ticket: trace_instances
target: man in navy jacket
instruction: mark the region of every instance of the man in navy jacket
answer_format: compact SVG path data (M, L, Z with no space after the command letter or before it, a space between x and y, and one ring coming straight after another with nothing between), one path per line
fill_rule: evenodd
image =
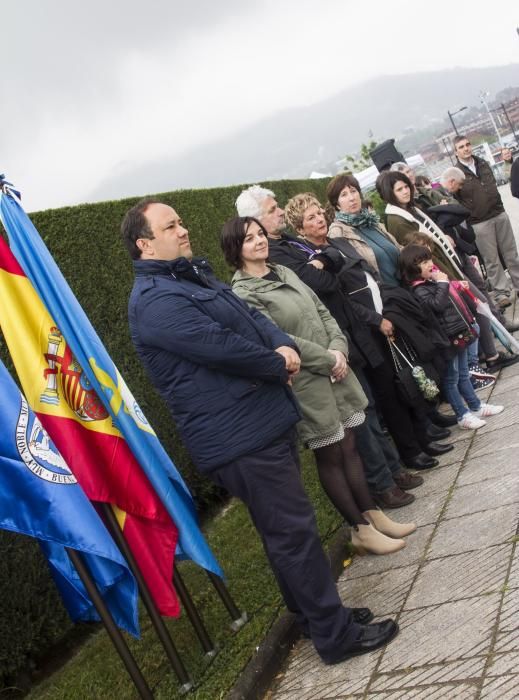
M154 200L144 200L128 211L122 225L123 239L134 261L135 281L129 302L129 321L133 343L151 379L166 402L197 468L246 504L260 536L284 598L325 663L335 663L382 646L394 637L399 629L391 619L371 625L372 613L365 608L351 610L342 605L318 536L314 514L301 483L293 428L301 416L289 381L299 370L300 358L295 343L263 315L245 305L227 286L216 279L205 259L193 259L188 234L175 210Z

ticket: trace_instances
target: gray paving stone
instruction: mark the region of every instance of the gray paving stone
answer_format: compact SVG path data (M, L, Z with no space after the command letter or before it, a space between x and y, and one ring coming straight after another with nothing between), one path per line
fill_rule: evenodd
M508 588L519 588L519 547L516 543L512 559L512 565L509 577L508 584Z
M484 434L478 434L475 439L470 451L470 459L483 455L494 454L501 450L514 449L517 451L519 448L519 431L516 426L509 426L499 430L495 430Z
M496 397L500 395L509 393L515 391L515 392L519 391L519 372L516 373L505 378L500 378L493 389L491 396L492 396L492 402L495 402ZM518 366L515 364L514 368Z
M504 584L508 570L510 555L510 545L495 547L489 547L482 553L469 552L428 561L423 565L417 578L413 585L409 596L405 603L406 610L482 595L491 592L499 592Z
M497 506L507 505L519 501L519 491L516 474L500 474L485 482L460 486L455 488L447 506L444 516L450 518L485 510L493 509Z
M514 388L512 389L498 392L500 393L493 393L488 402L494 404L499 404L505 406L504 414L508 412L509 408L517 405L518 388Z
M505 368L501 371L499 380L502 381L511 377L519 375L519 363L515 363L515 364ZM519 304L516 304L515 310L516 322L519 322ZM519 339L517 331L514 335L515 339Z
M414 522L420 527L426 525L436 523L448 497L448 487L446 490L432 493L423 497L417 494L417 497L415 501L398 512L391 512L391 517L400 522Z
M498 678L487 678L484 683L480 697L481 699L488 700L516 700L519 696L519 674L509 675Z
M452 554L481 549L494 545L507 543L513 535L515 531L517 515L517 507L513 505L499 507L493 510L480 513L467 515L443 521L435 532L430 549L427 554L429 559L436 558ZM495 527L498 522L500 527Z
M454 426L448 429L451 431L451 435L446 439L440 442L452 443L456 443L465 440L470 439L472 432L463 430L457 426Z
M519 632L519 595L517 589L509 589L505 591L499 618L498 632L507 632L515 630Z
M441 467L449 465L458 462L462 462L465 458L468 449L471 443L474 431L462 431L456 427L455 430L460 433L462 437L455 442L454 450L443 455L438 458Z
M385 692L413 688L433 687L443 683L455 683L466 681L475 682L482 677L485 665L485 657L481 656L475 658L445 662L440 664L431 664L414 668L409 666L402 671L394 672L388 674L376 673L374 679L370 684L369 692Z
M515 652L517 658L519 654L519 629L512 629L510 630L506 630L502 632L498 632L494 648L494 653Z
M413 564L421 560L425 555L425 550L434 528L433 524L423 527L418 527L416 531L406 539L407 544L405 548L393 554L382 556L370 555L362 557L356 556L351 566L344 570L340 580L349 578L353 579L375 573L381 573L390 570Z
M494 650L496 653L509 652L516 652L516 659L519 651L519 598L517 589L510 589L505 592L499 618L498 631Z
M465 464L459 474L456 485L460 486L478 482L488 479L498 478L503 474L517 474L517 448L511 448L502 450L475 458L471 458L469 462Z
M389 700L406 700L410 699L415 700L471 700L477 698L479 694L478 686L464 683L456 684L442 684L435 685L433 686L407 688L393 692L368 694L365 700L382 700L386 698Z
M403 612L399 618L400 630L399 636L385 648L379 668L379 672L386 673L411 667L475 657L488 653L492 637L492 630L500 599L498 593L486 596L445 603L441 605Z
M507 653L503 654L494 654L489 665L486 672L488 676L495 676L497 677L505 675L518 673L518 660L516 655L512 653Z
M503 405L506 406L502 413L485 419L488 423L477 431L479 436L511 425L515 425L519 424L519 404L517 401L517 389L515 394L509 392L495 396L491 403Z
M379 617L393 616L399 612L409 588L410 583L416 574L419 565L413 565L353 579L341 580L339 584L339 592L343 600L349 605L355 607L368 606Z
M322 663L307 639L298 643L291 654L288 666L277 682L272 697L278 700L293 698L298 700L330 697L355 695L363 693L380 657L382 651L353 658L343 663L331 666L327 666Z
M418 501L432 494L448 491L454 483L460 471L461 463L457 462L449 465L435 468L421 473L424 480L424 484L413 491ZM397 512L401 512L405 515L408 509L407 507Z

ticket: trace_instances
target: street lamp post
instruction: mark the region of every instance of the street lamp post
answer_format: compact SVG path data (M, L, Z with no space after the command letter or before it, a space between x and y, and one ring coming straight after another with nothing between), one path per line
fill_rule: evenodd
M504 103L501 103L501 106L507 121L509 125L515 140L517 142L518 138L514 128L514 126L510 119Z
M445 151L447 154L450 160L452 165L456 165L451 154L448 137L445 137L441 136Z
M491 111L486 100L486 96L490 94L484 91L480 91L480 98L482 103L486 109L492 124L497 136L499 144L503 147L503 142L496 123Z
M453 112L447 111L448 115L453 127L454 131L458 137L459 133L455 124L453 117L457 114L467 109L467 106L464 106L459 109Z

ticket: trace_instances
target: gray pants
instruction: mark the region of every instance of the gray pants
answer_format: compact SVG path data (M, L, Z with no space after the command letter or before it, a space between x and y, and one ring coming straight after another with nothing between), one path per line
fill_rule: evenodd
M510 283L506 276L499 258L500 254L507 268L514 288L519 291L519 261L518 252L510 220L507 214L504 212L486 221L473 225L478 249L484 261L489 282L496 299L509 295L511 290Z

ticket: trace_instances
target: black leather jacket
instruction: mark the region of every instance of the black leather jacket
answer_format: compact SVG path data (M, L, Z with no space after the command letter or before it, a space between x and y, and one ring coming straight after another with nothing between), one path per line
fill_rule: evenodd
M462 187L455 195L459 202L468 208L471 213L469 220L470 225L480 223L490 219L504 212L504 208L491 167L484 159L473 156L476 164L476 175L458 160L456 166L462 170L466 177Z

